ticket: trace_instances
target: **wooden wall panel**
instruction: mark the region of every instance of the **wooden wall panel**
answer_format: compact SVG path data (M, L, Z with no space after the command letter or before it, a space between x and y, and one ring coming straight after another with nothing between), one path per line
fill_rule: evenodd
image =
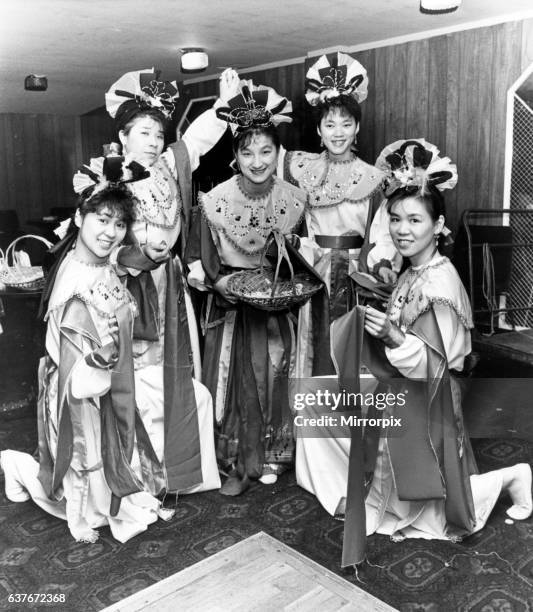
M429 39L413 42L406 44L406 76L403 85L406 91L405 108L405 130L401 138L418 138L423 137L428 138L428 124L429 114L428 110L429 86Z
M448 36L439 36L428 40L428 58L427 117L427 140L440 148L443 154L450 154L447 150L443 152L441 148L446 144L448 95L443 95L443 90L450 90L453 86L448 83L448 66L450 62L448 55ZM457 77L454 82L457 83Z
M71 186L72 176L81 154L80 117L26 114L2 114L0 120L0 210L16 209L22 226L31 218L39 218L47 214L51 206L73 206L74 200Z
M505 160L507 93L510 86L517 80L523 69L517 71L515 67L521 63L520 37L522 25L530 24L529 32L533 34L533 19L525 22L511 22L494 29L494 52L492 64L493 74L493 102L490 120L491 131L490 136L490 155L489 194L494 206L497 207L498 202L503 202L503 177ZM497 99L501 104L494 103Z

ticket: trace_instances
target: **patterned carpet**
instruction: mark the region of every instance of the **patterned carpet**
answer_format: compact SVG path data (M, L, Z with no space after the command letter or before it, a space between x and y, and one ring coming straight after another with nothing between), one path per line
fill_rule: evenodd
M340 570L340 560L343 524L334 520L320 507L315 498L297 486L293 473L287 473L273 486L256 485L239 498L226 498L214 492L185 496L179 500L176 517L170 522L159 521L144 533L123 545L112 539L108 528L100 529L100 538L95 545L78 544L71 538L65 523L46 514L32 503L14 504L7 501L3 493L3 477L0 477L0 610L27 610L96 611L262 530L398 609L407 612L449 612L453 611L514 612L533 610L533 517L521 523L505 524L505 499L500 502L484 530L460 543L413 540L395 543L385 536L371 536L368 543L370 565L363 565L357 578L352 570ZM18 311L15 323L4 320L5 334L0 337L0 366L3 373L0 389L0 449L13 448L33 452L36 443L33 359L28 358L28 347L36 346L35 331ZM482 471L533 459L533 444L516 439L508 440L476 440L474 447ZM64 594L67 602L54 604L8 603L9 593L34 593Z

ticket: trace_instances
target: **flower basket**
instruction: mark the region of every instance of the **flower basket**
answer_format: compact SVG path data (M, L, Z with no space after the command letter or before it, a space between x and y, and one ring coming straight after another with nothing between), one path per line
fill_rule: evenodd
M233 274L228 281L228 290L241 301L260 309L270 311L279 311L302 305L321 289L322 285L319 281L308 274L302 273L295 274L286 249L284 236L274 231L264 248L260 269L246 270ZM272 241L276 242L278 249L278 257L276 269L265 268L263 264L265 254ZM290 272L290 279L279 279L279 269L283 258L287 261Z
M45 281L43 269L41 266L23 265L20 254L14 250L18 242L24 239L32 238L44 243L49 249L53 244L42 236L28 234L19 237L12 241L6 250L5 255L0 251L0 282L10 288L26 291L38 291L42 289Z

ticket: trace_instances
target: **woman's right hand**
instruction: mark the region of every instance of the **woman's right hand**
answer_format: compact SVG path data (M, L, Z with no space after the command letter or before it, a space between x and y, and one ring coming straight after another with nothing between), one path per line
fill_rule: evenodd
M170 248L165 241L162 241L158 244L151 242L146 243L142 248L145 255L150 259L156 263L162 263L168 260L170 256Z
M227 301L233 304L237 303L238 300L235 295L229 292L228 287L228 282L232 275L227 275L220 278L214 285L214 289Z
M364 325L365 329L370 335L383 341L384 344L390 348L395 348L401 345L405 338L404 334L397 326L392 323L386 314L368 305L365 309L365 316Z
M233 68L228 68L223 71L219 79L219 97L222 102L227 103L232 98L239 94L239 88L240 78L237 72Z

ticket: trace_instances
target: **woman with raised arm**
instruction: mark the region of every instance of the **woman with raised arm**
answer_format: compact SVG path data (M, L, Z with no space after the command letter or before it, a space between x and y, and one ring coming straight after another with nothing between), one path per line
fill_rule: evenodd
M116 256L120 269L127 279L127 285L140 309L133 328L136 400L141 419L137 424L137 441L142 447L143 470L151 490L156 494L207 490L220 486L213 444L212 403L209 392L200 382L201 372L196 323L180 259L189 230L191 205L191 172L198 166L200 157L216 143L228 125L217 117L214 108L205 112L193 122L180 140L165 148L165 133L178 93L175 83L159 80L152 70L126 73L106 92L106 108L115 121L125 159L141 164L146 170L145 178L129 185L138 202L133 228L136 244L121 248ZM228 69L220 77L220 98L214 105L219 106L236 92L238 75ZM74 180L75 190L83 191L93 169L103 162L101 158L80 169ZM179 254L173 252L179 243Z

